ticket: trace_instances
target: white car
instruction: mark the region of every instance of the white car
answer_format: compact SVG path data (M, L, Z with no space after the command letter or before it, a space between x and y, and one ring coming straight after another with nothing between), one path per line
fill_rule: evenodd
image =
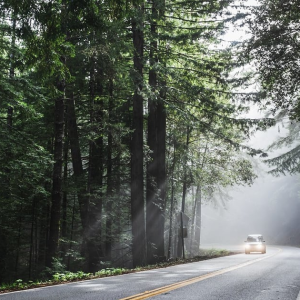
M250 254L250 252L259 252L263 254L267 253L266 252L266 247L265 242L262 235L260 234L250 234L252 235L248 235L247 239L245 242L245 254Z

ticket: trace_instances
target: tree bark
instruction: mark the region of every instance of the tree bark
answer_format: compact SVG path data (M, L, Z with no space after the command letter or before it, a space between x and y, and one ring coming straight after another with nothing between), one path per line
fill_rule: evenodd
M10 60L9 77L12 81L14 79L15 75L15 60L14 62L15 57L16 37L16 18L13 12L12 15L12 36L11 47ZM8 130L11 131L13 122L13 107L11 106L9 106L7 110L7 122Z
M171 197L169 221L170 226L169 233L168 252L168 258L171 258L172 254L172 248L173 230L173 226L175 201L174 194L175 196L175 188L174 177L174 173L176 162L176 148L175 135L173 138L173 158L171 170L170 174L171 178Z
M196 255L199 255L200 247L201 229L201 210L202 206L201 197L201 186L199 185L197 186L196 197L196 210L195 219L196 217L195 224L195 230L194 239L195 243L194 246L196 250Z
M34 249L35 251L34 242L34 230L36 226L36 200L34 197L32 204L31 222L30 239L29 259L28 268L28 278L31 279L32 279L32 274L34 262Z
M140 92L142 90L143 70L143 34L141 17L143 16L143 6L141 5L138 9L138 20L133 18L132 23L133 40L134 50L134 68L135 72L134 76L135 90L133 98L132 140L131 143L131 211L132 233L132 255L133 267L141 266L145 264L145 226L144 195L143 152L143 98Z
M147 169L146 218L147 248L147 261L151 264L157 263L165 258L164 251L164 216L166 189L165 150L166 126L165 108L163 101L166 95L162 92L158 93L158 77L155 68L158 61L158 40L157 21L159 17L158 4L156 0L152 4L151 36L150 49L150 56L149 85L151 86L154 97L148 98L148 144L150 151L150 160L147 165Z
M67 234L67 213L68 197L68 193L66 184L68 179L68 155L69 151L68 128L68 123L67 119L68 109L66 104L65 115L65 121L66 119L64 131L65 130L64 136L65 135L66 142L64 144L64 151L63 155L64 157L64 161L63 174L65 186L63 193L62 210L62 217L61 234L62 238L66 238Z
M187 166L187 160L189 141L191 131L190 127L187 127L186 141L185 148L185 154L186 156L184 162L184 172L183 179L182 198L181 213L184 213L185 211L185 204L187 188L187 170L186 172ZM177 256L180 257L183 255L183 259L185 255L184 249L185 247L184 243L184 240L181 235L183 234L181 233L179 233L178 243Z
M194 202L192 208L192 216L190 224L190 235L188 241L189 239L189 252L191 256L194 256L194 252L193 249L194 245L195 229L196 212L197 200L196 195L194 191L194 188L192 188L192 197L194 200Z
M112 220L113 216L112 211L113 198L112 200L113 192L112 167L112 131L111 127L108 133L107 157L107 192L106 215L106 249L105 253L107 260L111 261L112 243ZM109 119L109 124L113 123L112 117L113 103L113 82L111 79L109 82L109 103L108 107Z
M63 173L64 187L62 201L62 208L61 229L61 236L63 241L62 245L61 250L64 254L67 250L67 246L66 242L67 236L67 222L68 194L67 186L68 178L68 156L69 150L68 129L68 124L66 115L65 116L66 121L65 128L65 137L66 141L64 144L64 162ZM65 262L67 257L63 257L63 261ZM67 109L66 107L65 114L68 114L67 113Z
M147 164L147 175L146 198L146 226L147 248L147 263L152 264L156 263L158 258L158 234L157 236L158 227L157 220L160 213L160 209L158 201L157 172L158 165L157 156L157 99L155 99L155 95L157 92L157 75L155 69L155 65L157 62L157 32L156 32L158 12L156 6L156 0L152 1L151 39L150 46L149 63L150 61L149 80L149 84L151 87L153 96L148 99L148 132L147 139L150 152L149 154L150 158Z
M98 270L100 266L99 264L101 259L103 259L102 223L103 195L101 190L103 185L103 140L101 130L103 130L103 104L102 99L95 103L96 96L100 98L103 93L103 89L101 80L102 70L98 69L96 73L94 69L98 68L94 59L91 68L90 97L91 95L91 110L90 115L92 128L98 137L94 140L90 140L89 167L88 190L89 199L88 204L88 210L87 225L84 231L86 261L87 272L94 272Z
M60 220L62 197L62 190L63 178L62 174L63 162L64 129L64 96L65 84L63 80L60 80L57 86L62 95L55 99L55 117L54 140L54 158L53 177L52 192L51 203L50 224L48 246L46 260L46 266L51 268L52 259L58 255L59 234L60 228Z
M64 75L57 74L56 82L55 83L59 96L55 99L54 120L54 162L52 180L52 188L51 203L49 232L48 243L46 255L46 266L50 268L52 267L53 258L58 257L58 253L60 229L61 209L62 200L63 174L63 164L64 156L63 158L64 143L65 111L65 95L66 83ZM66 0L62 0L62 10L60 16L60 22L61 34L65 35L65 41L66 41L68 34L66 18ZM63 53L60 57L60 61L64 68L66 67L67 57ZM47 29L51 32L51 27Z
M78 200L79 206L80 216L83 229L85 229L87 225L88 201L87 193L84 178L84 171L82 161L81 151L80 147L78 130L74 99L73 93L71 93L67 100L67 111L68 129L68 133L70 146L72 163L74 174Z
M165 212L166 192L167 186L166 163L166 111L164 103L165 95L163 89L160 93L160 98L158 102L157 115L157 176L158 198L158 202L160 211L157 217L158 233L158 255L161 261L165 259L164 243L165 244L164 234L165 220Z

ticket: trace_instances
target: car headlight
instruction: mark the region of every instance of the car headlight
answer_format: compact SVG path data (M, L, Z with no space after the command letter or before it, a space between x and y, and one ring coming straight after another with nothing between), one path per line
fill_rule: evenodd
M248 244L246 244L245 247L248 248L251 246Z

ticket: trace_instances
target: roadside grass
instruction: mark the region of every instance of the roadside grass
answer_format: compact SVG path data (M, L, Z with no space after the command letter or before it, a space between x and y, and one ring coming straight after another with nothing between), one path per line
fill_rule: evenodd
M237 254L241 252L236 252L230 251L223 249L215 249L201 249L199 255L192 258L180 259L173 259L153 265L149 265L133 269L117 268L107 268L100 270L95 273L84 273L83 271L73 272L66 271L53 274L51 279L44 281L31 281L25 282L21 279L16 280L12 283L4 284L4 283L0 285L0 293L8 293L10 292L55 285L78 281L87 280L106 277L132 273L137 272L148 270L161 268L165 268L171 266L206 260L208 259Z

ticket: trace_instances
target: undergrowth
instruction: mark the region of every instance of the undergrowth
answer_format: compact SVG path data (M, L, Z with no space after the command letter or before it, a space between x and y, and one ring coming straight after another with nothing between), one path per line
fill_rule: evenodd
M170 267L168 266L183 264L187 263L200 261L213 258L235 254L237 252L231 252L226 250L214 249L209 249L207 250L201 250L199 255L192 258L182 259L171 259L167 262L163 262L153 265L149 265L133 269L117 268L106 268L98 271L94 273L85 273L82 271L75 272L65 271L57 272L53 273L51 279L44 281L32 281L24 282L21 278L13 282L14 283L4 284L4 283L0 285L0 293L5 293L13 291L21 290L58 284L77 281L81 280L92 279L125 274L147 270L161 268Z

